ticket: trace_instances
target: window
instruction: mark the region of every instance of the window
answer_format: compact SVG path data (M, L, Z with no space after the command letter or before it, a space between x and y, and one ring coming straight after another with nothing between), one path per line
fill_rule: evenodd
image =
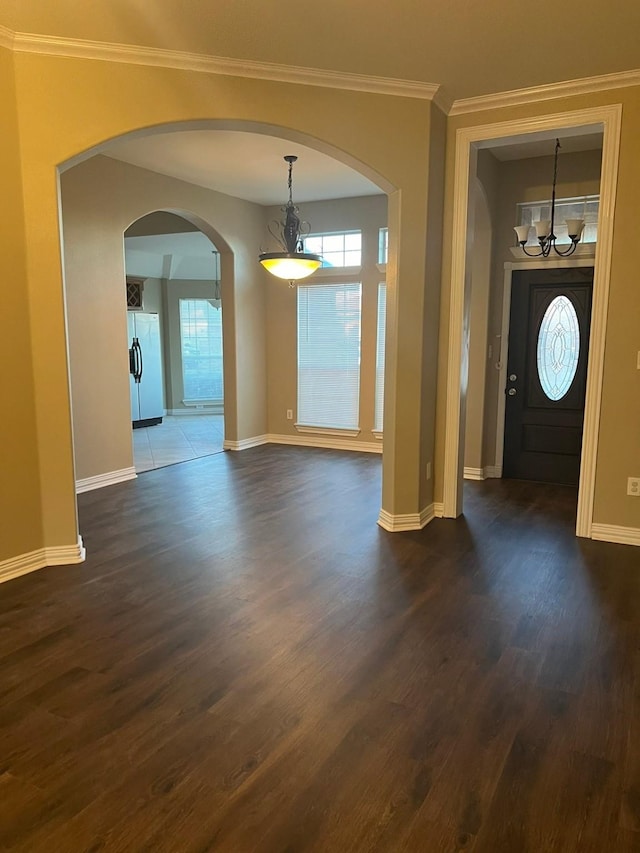
M361 266L362 235L361 231L313 234L304 238L304 251L322 256L322 268Z
M558 245L570 243L565 223L567 218L581 218L585 220L585 224L580 243L597 243L597 231L599 204L599 195L573 198L556 199L556 221L554 228ZM536 221L551 219L551 201L546 201L518 204L518 224L525 225L533 225ZM531 229L527 246L537 246L538 242L533 229Z
M196 400L223 401L222 323L222 309L214 307L208 299L179 299L179 305L184 399L190 401Z
M359 416L361 295L361 283L342 284L298 285L298 422L304 426L344 429L358 429Z
M386 264L388 259L388 227L379 228L378 255L378 264Z
M540 383L546 396L553 401L559 400L566 395L571 386L577 370L580 346L580 334L578 318L574 306L566 296L561 295L554 298L549 305L542 320L538 335L537 350L537 366Z
M378 287L377 343L376 356L376 374L375 397L374 430L382 432L383 427L384 382L385 358L385 338L386 316L386 283L380 283Z

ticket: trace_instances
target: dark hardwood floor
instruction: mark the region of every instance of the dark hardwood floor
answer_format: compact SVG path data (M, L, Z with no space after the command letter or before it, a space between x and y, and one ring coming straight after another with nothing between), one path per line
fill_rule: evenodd
M80 495L81 528L89 555L84 565L43 570L0 586L0 849L33 853L86 853L100 851L215 851L271 853L369 851L508 853L625 853L640 849L640 550L574 538L575 489L510 481L468 483L465 518L435 521L422 532L389 534L377 527L381 460L368 455L272 446L210 457L143 474L137 481Z

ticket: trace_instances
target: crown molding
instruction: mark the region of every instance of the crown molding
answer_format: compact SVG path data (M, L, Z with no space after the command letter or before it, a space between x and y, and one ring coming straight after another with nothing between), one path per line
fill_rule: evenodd
M440 89L439 85L407 80L332 71L271 63L212 56L201 54L121 44L75 39L70 39L27 33L15 33L11 39L15 52L115 62L138 65L159 67L281 82L426 100L432 101Z
M448 114L453 116L487 110L527 104L537 102L613 89L640 85L640 69L590 77L486 95L454 100Z
M564 97L640 85L640 69L602 75L473 97L453 100L441 85L417 81L238 59L132 45L15 32L0 25L0 46L22 53L115 62L135 65L150 66L343 90L410 98L430 101L444 113L453 116L499 108L522 105Z
M0 47L8 49L13 49L14 45L15 33L10 29L0 25Z

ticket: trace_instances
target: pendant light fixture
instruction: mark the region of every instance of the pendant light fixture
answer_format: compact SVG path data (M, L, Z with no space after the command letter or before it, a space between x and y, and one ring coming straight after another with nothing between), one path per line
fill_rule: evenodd
M566 249L562 250L557 247L556 242L557 238L554 232L555 224L555 211L558 153L561 146L558 138L556 141L554 159L554 165L550 220L541 220L533 224L535 228L539 246L534 252L525 248L529 237L530 225L520 225L515 227L519 245L527 256L534 257L548 257L552 250L559 256L567 256L574 253L580 240L584 226L584 219L566 219L566 225L571 243Z
M213 298L211 303L215 309L219 308L221 304L221 287L220 264L220 254L216 248L212 252L214 259L214 279L213 283L214 287Z
M303 236L309 232L309 223L302 222L299 216L299 209L292 201L292 172L293 164L299 159L294 155L288 155L283 158L288 164L288 182L289 198L287 204L281 209L285 216L284 221L274 220L269 227L269 232L277 240L283 251L271 252L260 252L259 260L263 267L272 274L290 282L290 286L294 286L295 281L306 278L319 268L322 262L321 256L304 252Z

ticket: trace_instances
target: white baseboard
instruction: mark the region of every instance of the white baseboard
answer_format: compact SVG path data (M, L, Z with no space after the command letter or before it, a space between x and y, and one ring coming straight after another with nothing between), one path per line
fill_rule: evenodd
M82 479L76 480L76 493L78 494L129 480L135 479L137 475L134 467L131 467L105 473Z
M0 583L4 582L28 573L51 566L76 564L85 561L86 553L81 537L78 537L78 541L75 545L46 547L0 562Z
M266 436L269 443L341 450L345 450L374 453L382 454L382 447L380 442L365 442L336 436L320 435L298 435L294 436L273 434Z
M434 517L439 518L444 518L444 502L434 502L433 505Z
M607 542L640 546L640 529L608 524L597 524L593 523L591 530L591 537L595 540Z
M239 451L266 444L269 440L268 435L262 435L238 441L234 441L225 439L223 443L223 450Z
M480 468L474 468L464 466L463 473L464 479L475 480L480 481L485 479L484 469Z
M483 468L464 467L463 472L464 479L480 481L491 478L502 478L502 466L486 466Z
M422 529L435 517L434 510L434 505L430 504L419 513L394 515L381 509L379 514L378 523L384 530L391 532L418 530Z

